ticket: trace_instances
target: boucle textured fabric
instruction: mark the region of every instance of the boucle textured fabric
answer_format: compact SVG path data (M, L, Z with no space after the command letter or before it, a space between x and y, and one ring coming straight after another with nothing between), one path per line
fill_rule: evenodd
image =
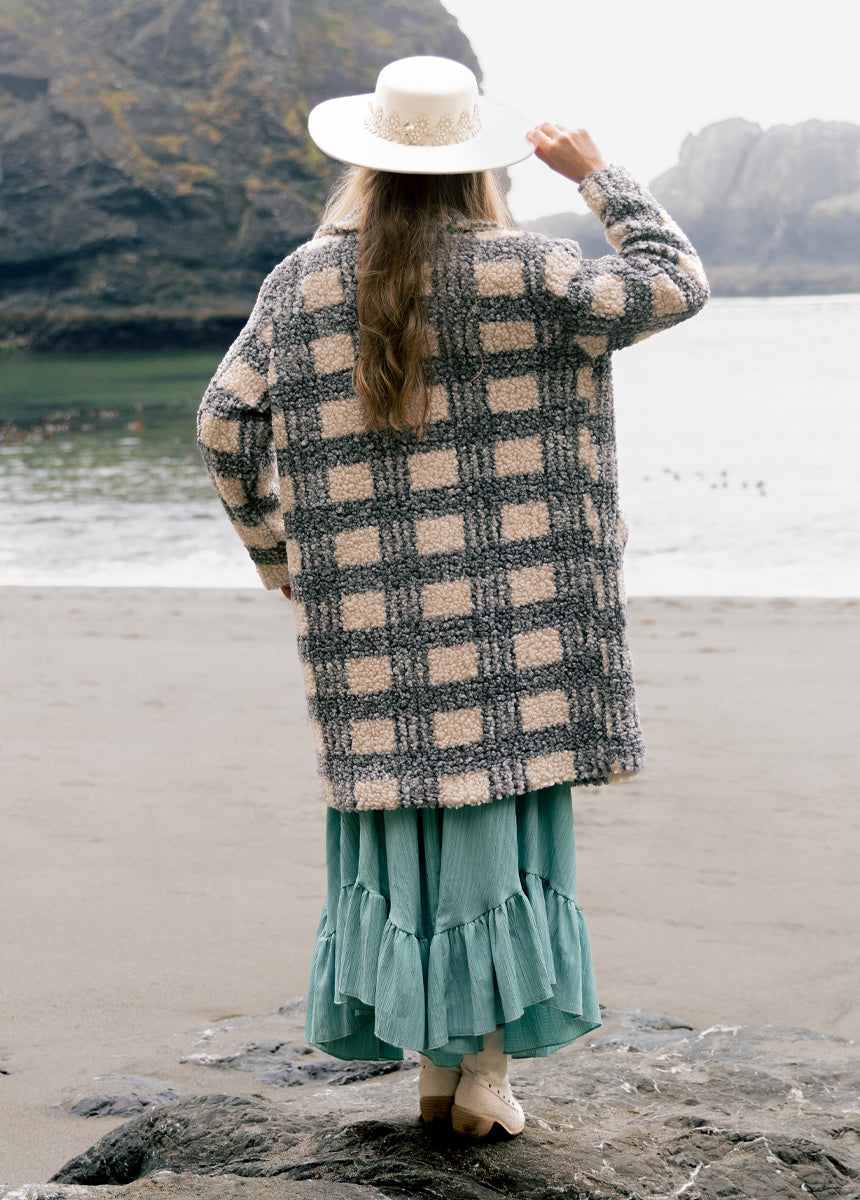
M626 530L618 509L610 353L693 315L708 298L701 262L677 225L624 169L610 166L588 176L579 187L617 254L586 261L575 243L464 220L452 222L425 277L434 356L431 418L424 436L363 432L364 412L351 380L357 347L356 282L359 238L349 222L327 226L278 266L264 282L256 306L206 392L198 417L199 444L216 488L266 587L292 584L301 660L324 800L339 810L477 804L562 782L594 783L637 771L644 758L634 694L621 570Z

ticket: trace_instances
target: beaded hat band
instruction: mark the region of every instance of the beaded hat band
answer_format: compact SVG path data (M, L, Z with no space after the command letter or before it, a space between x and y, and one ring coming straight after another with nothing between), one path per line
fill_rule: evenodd
M397 111L385 111L382 106L370 102L368 115L364 126L375 136L404 145L427 146L446 146L465 142L476 136L481 130L480 112L477 104L469 111L463 110L455 121L447 114L434 123L424 114L407 120Z

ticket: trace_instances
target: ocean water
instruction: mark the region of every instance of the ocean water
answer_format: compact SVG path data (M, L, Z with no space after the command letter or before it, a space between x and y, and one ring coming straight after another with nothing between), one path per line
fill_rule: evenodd
M860 595L860 374L855 353L860 340L860 295L794 298L713 300L698 318L615 355L621 503L630 525L626 573L629 594L849 596ZM258 587L257 576L211 489L194 445L194 413L219 355L190 353L85 356L73 358L0 356L0 421L5 422L0 451L0 584Z
M696 594L854 596L860 593L860 403L860 295L821 297L713 300L697 318L615 355L621 501L631 525L626 574L629 594Z

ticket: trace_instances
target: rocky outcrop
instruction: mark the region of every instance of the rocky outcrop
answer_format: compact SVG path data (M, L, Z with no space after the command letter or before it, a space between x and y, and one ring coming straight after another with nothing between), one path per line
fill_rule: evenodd
M226 345L246 317L264 273L311 233L337 168L308 139L305 120L311 105L328 96L372 89L379 66L397 55L439 52L478 67L467 41L439 0L65 0L29 0L0 6L0 343L68 349ZM814 121L764 130L748 121L730 119L685 140L678 164L651 185L700 248L717 294L854 290L860 288L860 126ZM596 219L563 214L534 224L554 234L575 237L589 256L607 251Z
M307 111L324 97L372 90L379 67L392 58L413 53L440 53L478 67L467 41L438 0L83 0L29 0L0 8L0 341L68 347L224 343L246 316L264 273L312 232L336 167L313 146L306 133Z
M423 1129L417 1118L416 1071L406 1071L341 1087L289 1087L281 1099L223 1094L183 1097L141 1113L64 1166L43 1190L0 1189L0 1200L45 1200L164 1196L279 1198L441 1197L451 1200L492 1200L511 1195L539 1200L565 1195L573 1200L626 1200L677 1197L706 1200L735 1196L856 1200L860 1195L860 1058L853 1043L803 1030L761 1026L736 1026L697 1030L667 1015L625 1010L604 1013L604 1027L583 1042L547 1058L514 1063L512 1077L527 1114L526 1131L517 1139L470 1144Z
M57 1111L76 1117L130 1117L150 1108L179 1097L180 1092L168 1082L153 1077L118 1073L99 1077L67 1089L63 1099L56 1107Z
M684 141L678 164L651 183L651 189L686 231L702 257L715 293L726 295L860 291L860 125L811 121L794 126L776 126L767 130L742 119L718 122ZM559 215L532 224L556 236L575 237L589 256L607 252L595 218Z

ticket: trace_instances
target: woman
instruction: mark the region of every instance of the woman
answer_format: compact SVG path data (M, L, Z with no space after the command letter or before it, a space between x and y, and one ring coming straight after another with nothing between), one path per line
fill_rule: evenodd
M706 301L707 283L691 244L650 195L620 168L607 166L587 134L546 123L528 133L520 114L479 97L472 72L443 58L412 58L385 67L373 95L327 101L311 113L309 131L321 149L354 166L333 196L317 235L278 266L264 283L250 320L219 368L200 407L199 442L215 485L266 586L292 596L327 820L328 895L314 950L306 1021L309 1041L343 1058L401 1058L405 1047L420 1054L419 1104L425 1121L448 1121L457 1131L483 1137L496 1124L515 1135L525 1121L507 1078L508 1058L548 1054L600 1025L586 926L576 902L571 784L606 782L639 770L643 755L627 644L621 566L626 530L618 511L610 352L693 315ZM535 150L542 162L577 183L618 254L588 262L574 243L513 231L493 172Z

